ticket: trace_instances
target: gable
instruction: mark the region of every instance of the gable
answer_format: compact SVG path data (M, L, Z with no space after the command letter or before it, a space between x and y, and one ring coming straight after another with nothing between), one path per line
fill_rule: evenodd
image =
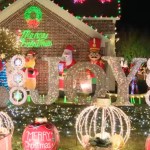
M106 39L100 34L92 29L84 23L79 20L56 5L48 0L45 0L41 2L41 0L19 0L14 3L1 12L0 21L0 27L4 27L9 29L15 33L16 33L17 30L21 30L21 31L29 29L26 20L24 18L24 13L27 8L31 6L37 6L42 10L43 16L38 27L34 29L30 29L32 33L40 32L44 32L48 34L48 40L52 40L52 46L50 47L46 47L32 48L22 47L23 54L24 53L26 53L29 49L33 49L37 51L38 55L37 57L39 62L36 66L40 73L41 72L37 78L37 81L38 89L42 90L47 91L47 84L48 78L44 76L47 74L47 65L46 63L41 61L41 57L44 56L54 57L58 57L62 56L62 54L65 48L68 44L72 45L76 50L77 51L73 53L73 55L76 61L87 61L89 60L88 55L90 51L89 50L89 45L88 43L91 37L95 37L102 38L102 41L108 43L109 41L110 40ZM43 63L45 66L44 68L42 65ZM45 87L45 89L42 88Z
M107 39L97 32L95 31L87 25L85 24L81 21L77 19L69 13L66 11L65 11L58 6L52 2L48 0L40 1L42 0L28 0L24 1L22 0L18 0L12 4L1 12L0 22L2 22L17 11L22 8L26 6L24 5L30 4L28 3L33 3L33 6L35 2L37 2L54 13L65 20L66 21L83 32L89 36L92 37L96 37L102 39L103 42L105 42L109 40Z

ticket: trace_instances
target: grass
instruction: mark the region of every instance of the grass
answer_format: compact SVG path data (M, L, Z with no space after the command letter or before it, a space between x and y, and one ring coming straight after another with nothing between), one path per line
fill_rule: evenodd
M78 141L75 133L73 129L74 129L74 121L75 117L85 106L78 105L74 105L69 103L68 104L64 104L60 99L58 102L52 105L48 106L43 106L42 104L39 108L39 105L35 105L31 103L29 104L27 103L22 106L16 107L18 106L13 106L7 110L10 116L11 115L9 111L14 109L17 112L18 116L11 116L13 120L13 121L17 121L21 120L21 124L20 125L18 121L15 125L15 129L12 140L12 150L23 150L22 143L22 134L25 126L23 126L24 123L29 124L33 118L37 115L38 111L41 110L41 112L40 113L45 115L46 116L50 114L50 115L54 117L55 122L54 123L58 128L59 126L65 130L68 129L69 131L72 130L73 132L69 135L65 134L65 132L60 132L60 138L59 149L57 150L83 150L83 148ZM149 127L140 127L141 123L133 120L135 117L142 121L145 119L145 120L150 121L148 113L149 111L149 107L142 105L137 104L137 106L128 108L126 107L122 108L125 113L129 116L133 116L133 118L131 118L133 129L135 126L136 130L131 131L131 136L122 150L143 150L145 149L145 145L146 137L144 134L144 132L149 130ZM61 114L66 116L67 113L70 113L70 118L66 120L65 121L63 117L59 116ZM73 125L69 128L65 126L69 121L73 121ZM28 109L29 108L31 109L29 114L27 113ZM147 110L148 108L147 113L146 115L145 112L146 108ZM70 109L68 111L68 108L72 108ZM19 128L22 130L17 130ZM140 129L144 129L144 131L142 130ZM144 115L143 116L143 117L140 116ZM56 106L58 105L59 107ZM32 106L31 108L29 107ZM56 111L57 108L57 113ZM22 112L24 111L25 113Z

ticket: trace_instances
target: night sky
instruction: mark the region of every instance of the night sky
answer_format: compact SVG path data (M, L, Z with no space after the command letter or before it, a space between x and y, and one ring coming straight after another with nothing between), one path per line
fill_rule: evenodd
M142 31L143 30L148 30L146 31L150 32L150 8L148 3L147 5L148 1L149 0L121 0L122 11L121 16L122 16L120 20L117 24L119 28L132 28L137 29Z
M118 21L117 22L117 28L121 29L122 28L133 28L141 30L148 30L146 31L150 32L150 5L148 4L149 0L120 0L121 2L121 6L122 10L121 15L122 16L120 20ZM99 1L100 0L86 0L84 4L80 5L81 4L75 4L74 5L73 0L54 0L54 2L60 4L58 5L62 6L66 9L68 9L70 13L72 13L76 16L90 16L94 17L95 15L98 16L102 15L103 16L117 16L117 0L112 0L112 2L110 3L101 4ZM15 1L13 0L0 0L0 8L1 10L8 6L9 3L13 3Z

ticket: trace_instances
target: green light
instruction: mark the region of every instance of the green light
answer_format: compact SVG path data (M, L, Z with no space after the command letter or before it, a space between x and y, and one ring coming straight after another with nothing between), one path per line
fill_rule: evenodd
M52 41L48 40L48 34L43 32L38 32L34 33L30 31L32 30L23 30L21 38L20 37L21 43L21 47L37 47L35 48L42 47L51 47L52 45Z
M80 16L76 16L77 19L81 19L81 17Z
M139 104L143 103L141 101L141 97L139 97Z
M29 94L27 97L27 102L31 102L31 96Z
M67 103L67 99L65 95L64 98L64 103Z
M131 103L134 104L135 104L135 101L134 97L131 97Z
M24 14L25 21L26 20L30 20L34 19L38 21L41 21L42 19L42 12L40 8L36 6L32 6L28 8L27 8ZM36 17L35 15L33 19L31 15L33 13L34 13L35 13Z

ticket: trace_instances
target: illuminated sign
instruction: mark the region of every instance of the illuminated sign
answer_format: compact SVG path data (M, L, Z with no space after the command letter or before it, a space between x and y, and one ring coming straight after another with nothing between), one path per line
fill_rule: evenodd
M23 30L22 33L20 40L21 40L21 47L29 47L27 48L34 47L36 48L41 47L51 47L52 45L52 41L48 39L48 34L44 32L37 32L35 33L30 30Z

